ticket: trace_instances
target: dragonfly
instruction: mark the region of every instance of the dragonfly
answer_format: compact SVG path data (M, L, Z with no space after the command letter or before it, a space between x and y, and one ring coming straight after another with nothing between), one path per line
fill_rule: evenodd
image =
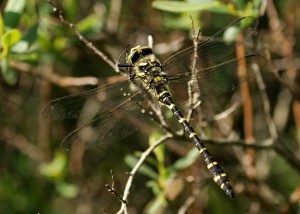
M194 81L200 93L199 100L203 101L208 100L211 95L218 96L225 93L234 94L241 83L253 77L253 64L260 60L260 56L256 54L250 54L237 58L236 49L236 35L253 35L258 25L257 19L253 17L243 17L231 23L207 39L183 50L170 57L161 63L154 53L152 47L139 45L130 49L126 56L125 63L118 63L119 68L125 72L116 82L106 84L94 89L77 94L71 95L53 100L44 107L43 113L44 117L52 119L64 119L89 117L90 121L73 131L64 138L61 144L62 151L69 151L77 144L82 144L86 147L93 146L101 146L109 142L116 141L134 132L140 124L137 119L145 117L145 109L149 109L149 104L160 107L167 107L172 113L190 140L198 150L208 170L216 184L222 189L229 198L233 198L235 194L227 176L219 164L208 151L200 138L182 112L174 100L180 103L189 104L188 93L184 92L189 81Z

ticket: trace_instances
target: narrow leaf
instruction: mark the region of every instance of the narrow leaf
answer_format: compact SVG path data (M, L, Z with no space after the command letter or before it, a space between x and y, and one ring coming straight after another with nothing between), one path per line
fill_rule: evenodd
M139 172L153 179L156 179L158 175L157 174L157 173L145 164L144 164L140 167ZM125 160L126 164L132 168L137 164L138 160L137 158L132 155L127 155L125 158Z
M215 7L219 5L219 3L218 1L210 0L203 0L195 2L191 2L171 1L154 1L152 4L153 7L160 10L171 12L187 12L196 11L207 10L207 9Z
M4 32L4 27L3 18L1 12L0 13L0 36L2 36Z
M197 149L192 149L187 155L181 158L174 163L171 167L173 170L178 170L186 168L193 164L199 157L199 153Z

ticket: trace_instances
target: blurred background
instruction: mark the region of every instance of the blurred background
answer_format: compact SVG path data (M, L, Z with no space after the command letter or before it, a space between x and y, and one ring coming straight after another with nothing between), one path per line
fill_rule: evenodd
M169 138L149 154L139 171L134 175L124 212L133 213L300 213L300 98L299 75L300 63L299 52L300 21L296 15L300 8L300 1L254 0L250 1L236 0L221 1L215 0L182 1L94 0L53 0L53 4L62 11L65 19L75 24L77 30L95 45L114 64L127 45L147 45L149 34L154 37L154 50L162 61L183 48L193 39L192 20L195 30L201 29L200 40L207 38L234 20L246 16L258 17L259 23L256 44L258 54L263 55L269 62L261 72L262 80L257 80L257 89L247 97L248 102L234 110L236 114L201 129L208 148L225 170L236 193L236 198L231 200L216 186L194 147L183 139ZM163 130L157 125L150 126L116 143L107 144L100 148L82 149L75 153L65 153L60 150L60 143L65 136L76 128L76 120L52 121L43 117L41 113L44 106L53 99L87 90L117 80L115 69L86 46L71 29L60 21L50 4L41 0L0 0L0 47L0 85L0 213L116 213L122 206L121 200L130 172L140 158L142 153L164 136ZM113 195L109 190L107 184L115 190Z

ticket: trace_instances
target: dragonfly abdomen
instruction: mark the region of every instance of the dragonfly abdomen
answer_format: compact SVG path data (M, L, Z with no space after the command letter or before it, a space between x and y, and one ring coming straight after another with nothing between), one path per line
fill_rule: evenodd
M195 146L198 150L208 169L215 182L230 198L234 198L234 192L230 184L226 174L222 169L219 164L215 161L209 153L204 145L201 141L201 140L188 122L184 117L181 112L176 106L173 102L168 91L163 91L165 92L160 93L160 100L173 112L174 116L182 126L189 137L195 144Z

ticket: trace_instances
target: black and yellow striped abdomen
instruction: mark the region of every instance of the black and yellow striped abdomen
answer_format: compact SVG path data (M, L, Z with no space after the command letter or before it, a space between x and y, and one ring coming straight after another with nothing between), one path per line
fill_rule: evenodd
M182 126L189 137L194 143L206 165L210 173L214 180L217 184L230 198L234 198L234 192L231 186L225 173L220 166L212 157L207 150L201 141L201 140L188 122L184 117L180 111L173 102L170 96L170 93L166 90L165 90L159 94L159 100L170 109L173 113L175 117Z

